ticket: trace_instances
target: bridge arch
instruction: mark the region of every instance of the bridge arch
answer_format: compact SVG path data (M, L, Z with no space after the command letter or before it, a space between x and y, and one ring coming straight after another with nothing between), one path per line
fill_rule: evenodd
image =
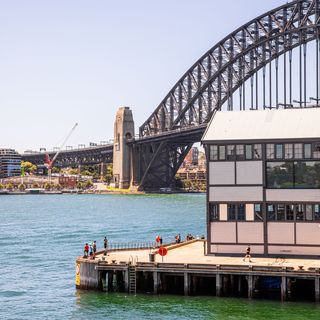
M260 70L263 69L263 80L265 82L266 66L274 60L277 67L279 57L284 56L285 64L292 62L292 52L294 48L300 47L300 60L306 49L306 43L316 39L317 61L317 103L319 99L319 65L320 7L320 0L297 0L285 4L262 15L250 21L231 33L202 56L178 81L147 120L140 128L140 138L158 135L168 131L192 129L196 127L205 127L215 110L233 110L232 95ZM287 94L281 104L292 105L292 96L291 91L287 100ZM264 100L263 107L278 107L279 100L273 106L270 98L270 106ZM300 104L307 102L300 87ZM239 109L246 109L245 102L240 103Z
M138 180L141 189L148 189L172 186L175 175L183 160L194 142L200 141L202 135L214 112L220 110L248 110L246 91L249 82L251 98L248 109L289 107L293 107L293 101L292 85L293 79L292 72L293 50L299 47L299 107L306 106L306 59L307 44L315 39L316 45L316 66L315 70L316 86L316 101L318 107L320 100L320 92L319 88L320 78L320 48L319 44L320 34L320 0L295 0L274 9L250 21L228 35L214 46L195 62L179 80L169 92L139 130L140 139L135 143L139 156L139 167ZM281 57L284 78L282 102L279 97L279 61ZM239 105L233 104L234 94L239 90ZM258 102L258 91L263 90L261 95L263 100ZM272 93L274 78L276 83L276 93ZM262 90L258 85L258 81L263 82ZM266 80L269 82L269 92L267 92ZM262 76L258 79L258 73L262 71ZM257 97L254 102L254 90Z

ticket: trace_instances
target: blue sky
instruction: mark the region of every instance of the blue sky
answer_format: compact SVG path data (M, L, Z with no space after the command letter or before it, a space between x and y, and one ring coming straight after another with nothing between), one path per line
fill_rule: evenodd
M114 0L0 0L0 104L1 114L0 137L0 147L12 147L21 152L27 149L37 150L41 147L52 148L59 145L76 121L80 125L67 144L75 146L82 143L97 142L113 138L113 125L115 113L119 106L124 105L132 107L137 128L144 122L183 73L205 52L222 38L247 21L285 2L284 0L223 0L164 0L160 1L140 0Z

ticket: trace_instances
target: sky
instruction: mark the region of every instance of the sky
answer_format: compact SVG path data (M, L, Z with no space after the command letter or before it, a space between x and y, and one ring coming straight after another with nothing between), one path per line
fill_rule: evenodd
M38 150L44 146L48 150L60 145L75 123L80 123L66 145L75 146L113 139L113 125L116 112L119 106L128 106L132 108L136 129L145 121L172 87L193 63L220 40L238 27L261 14L285 3L285 0L196 0L163 0L159 1L145 0L0 0L0 147L14 148L20 152L27 150Z

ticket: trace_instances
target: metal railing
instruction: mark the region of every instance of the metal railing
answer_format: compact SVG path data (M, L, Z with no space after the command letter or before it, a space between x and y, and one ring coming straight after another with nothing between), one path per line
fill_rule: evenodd
M157 243L155 242L128 242L126 243L108 243L108 247L107 249L108 251L113 250L111 251L120 250L139 249L151 249L157 247Z

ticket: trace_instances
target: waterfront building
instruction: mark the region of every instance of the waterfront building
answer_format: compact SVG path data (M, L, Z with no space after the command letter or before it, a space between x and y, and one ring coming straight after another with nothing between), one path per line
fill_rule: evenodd
M0 149L0 178L4 178L16 176L20 176L21 174L21 157L19 153L12 149Z
M224 112L216 112L204 135L202 142L205 146L207 161L207 235L208 242L207 253L219 255L243 255L248 244L252 245L251 250L254 255L273 256L320 256L320 127L318 121L320 117L320 108L301 108L303 109L259 110Z
M199 149L196 147L192 147L190 151L188 153L184 160L183 165L185 167L191 166L195 166L198 165Z

